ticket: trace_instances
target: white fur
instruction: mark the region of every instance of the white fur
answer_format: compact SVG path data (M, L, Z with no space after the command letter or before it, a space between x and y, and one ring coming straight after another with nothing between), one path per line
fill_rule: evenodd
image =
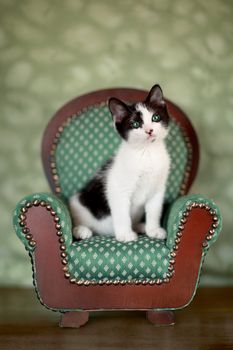
M127 141L122 142L115 156L114 162L107 172L106 181L106 195L112 215L100 220L96 219L80 202L77 195L70 199L70 206L74 221L76 226L81 224L81 228L74 228L74 235L78 238L84 238L91 235L89 231L87 235L86 227L95 232L104 235L108 234L112 235L115 234L117 240L125 242L137 239L137 234L132 230L139 224L144 212L146 213L145 233L152 238L165 239L166 233L160 226L160 220L167 178L169 171L170 161L164 140L168 132L166 128L160 123L152 122L152 118L153 112L149 110L142 104L138 104L136 108L142 113L144 123L142 128L135 129L129 133L129 137ZM152 134L145 133L149 130L153 130Z
M75 226L73 230L73 235L77 238L85 239L86 233L86 227L90 229L89 236L91 238L93 231L99 234L106 235L113 234L113 228L111 215L103 219L99 220L94 217L86 207L81 204L77 195L75 195L70 198L69 203L72 216L75 223Z

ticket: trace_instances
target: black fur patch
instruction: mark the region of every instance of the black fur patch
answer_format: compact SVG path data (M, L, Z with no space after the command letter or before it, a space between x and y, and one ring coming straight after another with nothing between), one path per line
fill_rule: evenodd
M152 107L145 101L144 103L148 110L152 110L154 112L152 113L158 114L161 118L161 122L163 125L163 126L167 128L169 124L170 119L166 105L166 104L163 106L158 106Z
M116 129L122 138L126 140L128 139L129 132L133 129L133 122L135 121L139 122L141 128L143 123L143 119L140 111L136 111L136 104L129 105L122 101L113 97L109 99L109 109L113 117L115 123ZM158 114L161 118L161 122L164 127L168 127L170 117L169 116L165 101L163 98L163 93L161 87L156 83L151 89L145 101L141 102L146 108L156 114Z
M123 118L123 119L120 123L116 123L116 128L118 132L121 136L123 138L126 140L128 139L128 135L129 133L133 128L133 122L138 121L141 127L143 123L141 112L137 111L135 107L135 103L134 105L128 106L129 112L129 114L127 118Z
M82 205L88 208L91 213L98 219L100 219L110 215L110 209L105 194L106 172L113 160L112 158L107 161L97 173L95 177L88 182L87 184L80 192L79 198Z

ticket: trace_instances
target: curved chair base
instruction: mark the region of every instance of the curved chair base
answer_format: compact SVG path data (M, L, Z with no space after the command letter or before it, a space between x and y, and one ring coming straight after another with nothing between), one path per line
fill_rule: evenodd
M60 327L73 328L79 328L87 323L89 318L89 312L85 311L76 311L74 312L67 312L62 314L61 316L60 323L59 322Z
M172 311L163 310L161 311L151 310L153 311L147 311L146 314L147 319L154 325L157 326L163 326L174 325L175 323L174 316L174 312Z
M69 312L63 313L61 315L59 326L60 324L60 327L69 328L79 328L87 323L89 319L89 312L87 311L73 311ZM155 310L148 310L146 313L146 318L155 326L165 326L174 325L175 323L174 316L174 312L172 311L163 310L159 311Z

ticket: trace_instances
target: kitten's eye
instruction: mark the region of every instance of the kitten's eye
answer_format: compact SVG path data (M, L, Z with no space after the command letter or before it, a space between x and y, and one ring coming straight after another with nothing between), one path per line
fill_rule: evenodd
M160 115L156 114L153 114L152 119L153 122L159 122L161 119Z
M135 128L136 129L140 127L140 123L137 121L133 121L135 122L131 122L133 123L131 124L133 128Z

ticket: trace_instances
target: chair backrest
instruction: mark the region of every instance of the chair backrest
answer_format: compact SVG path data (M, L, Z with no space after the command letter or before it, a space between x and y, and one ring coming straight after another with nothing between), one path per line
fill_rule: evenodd
M143 101L148 93L147 91L123 88L116 88L112 89L99 90L76 98L65 105L56 113L49 123L45 131L42 144L42 155L45 172L48 178L52 190L66 200L72 195L79 191L105 162L113 155L117 147L121 141L113 126L112 118L108 109L107 102L110 97L116 97L127 102ZM166 100L169 111L172 119L169 130L169 134L167 138L167 146L171 159L171 169L167 185L165 201L168 205L178 197L187 193L195 177L197 171L199 156L199 150L197 137L192 125L183 111L170 101Z

